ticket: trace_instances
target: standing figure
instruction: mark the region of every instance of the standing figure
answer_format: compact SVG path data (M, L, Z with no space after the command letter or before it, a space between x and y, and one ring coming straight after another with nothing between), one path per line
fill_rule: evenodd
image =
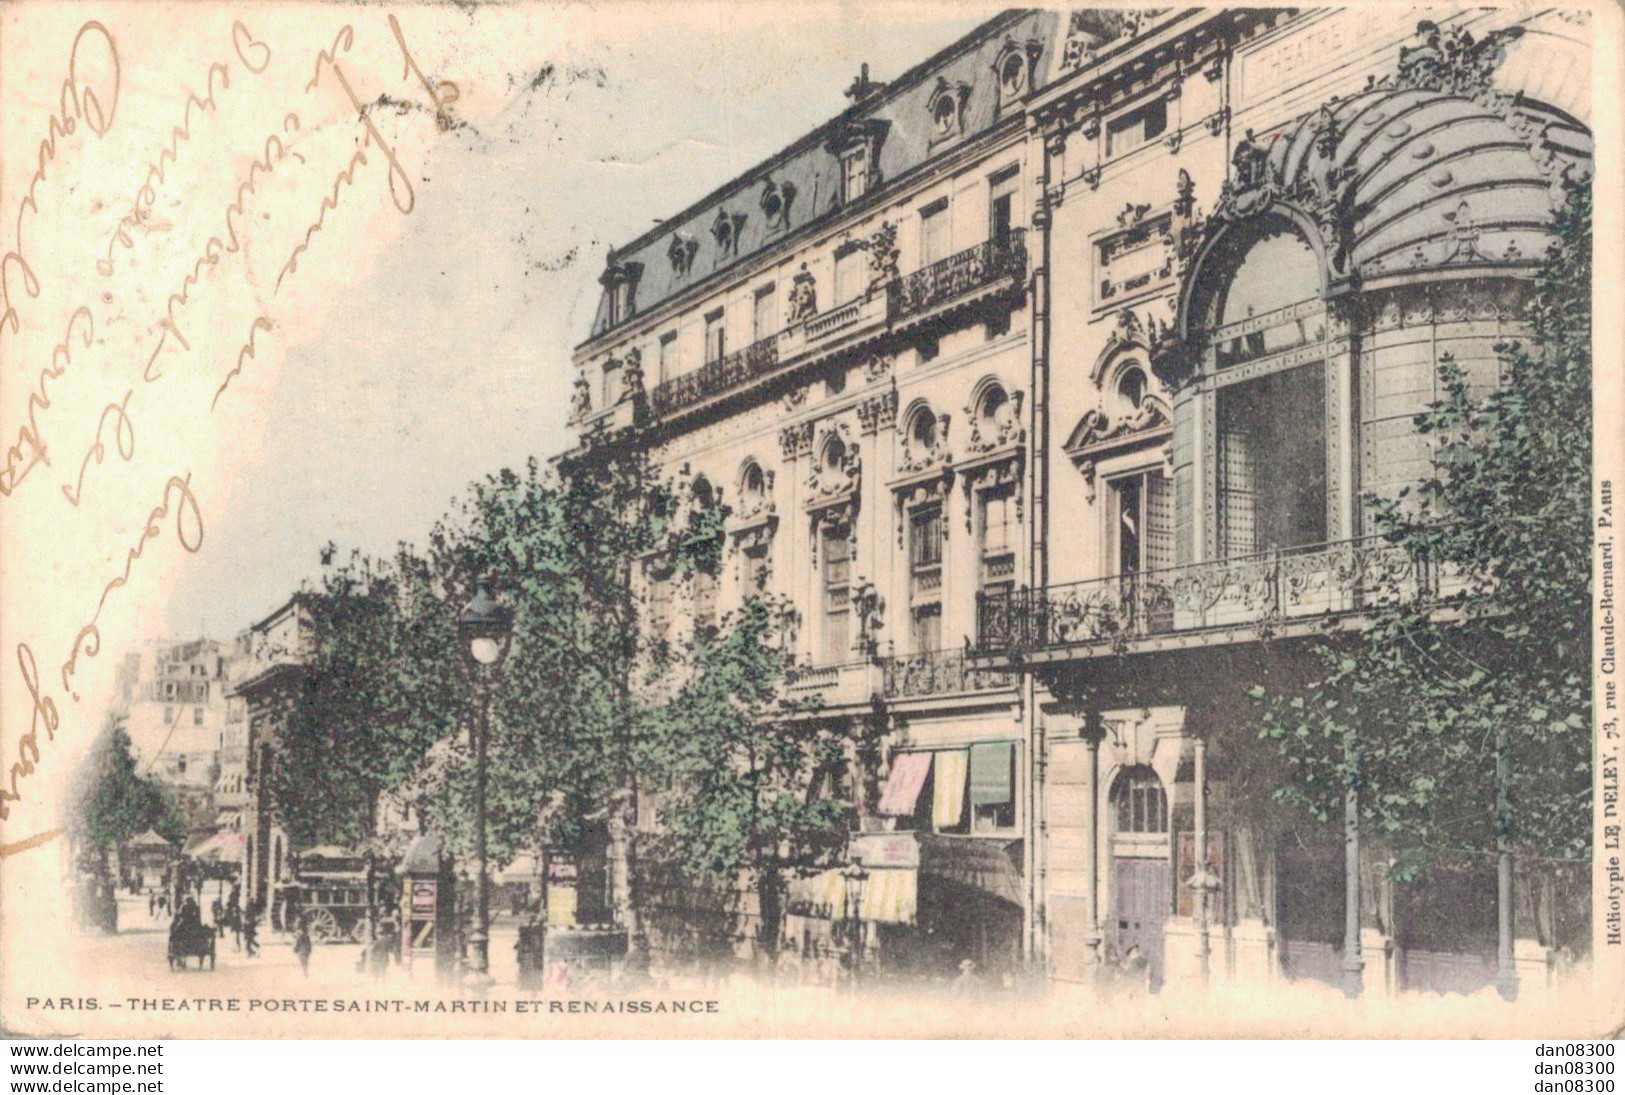
M254 956L258 955L257 931L260 912L260 906L257 899L251 902L243 914L241 931L244 950L247 956Z
M299 962L303 975L308 979L309 967L313 946L308 925L304 917L300 917L293 946L294 954Z

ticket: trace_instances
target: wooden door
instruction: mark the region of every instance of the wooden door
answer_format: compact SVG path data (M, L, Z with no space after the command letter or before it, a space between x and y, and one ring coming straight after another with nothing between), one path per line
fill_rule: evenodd
M1132 946L1138 946L1149 962L1153 987L1162 984L1164 924L1169 914L1171 876L1170 865L1165 860L1120 858L1116 863L1116 889L1117 949L1120 961Z

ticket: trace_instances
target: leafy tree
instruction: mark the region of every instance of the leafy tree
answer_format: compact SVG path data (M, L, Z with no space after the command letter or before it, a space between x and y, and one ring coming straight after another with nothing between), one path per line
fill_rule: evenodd
M358 845L374 833L378 794L399 784L416 769L435 742L451 733L468 704L466 674L457 656L453 609L443 601L428 562L403 545L392 560L380 562L358 555L334 565L330 548L320 578L302 593L312 626L303 685L270 772L274 800L295 848L325 843Z
M76 772L70 799L69 828L81 846L98 851L104 870L108 852L151 828L178 846L185 840L189 826L176 803L155 780L139 775L130 737L118 722L110 718Z
M835 724L816 719L814 705L784 700L780 687L785 656L777 642L788 606L752 597L713 634L698 635L691 645L689 678L673 701L651 714L645 765L670 790L663 798L657 854L695 887L731 889L745 879L755 887L761 905L761 943L770 959L777 951L786 883L792 878L832 864L843 850L853 808L838 792L847 762L847 735Z
M1459 365L1446 357L1438 364L1445 397L1416 419L1416 428L1433 443L1436 475L1395 499L1370 499L1378 530L1440 582L1436 597L1418 599L1396 585L1355 638L1320 641L1321 677L1302 690L1256 689L1265 739L1275 743L1294 778L1279 794L1324 820L1340 812L1346 787L1356 788L1362 825L1398 856L1393 874L1411 879L1431 864L1483 858L1503 843L1524 858L1581 861L1589 855L1592 703L1590 692L1591 324L1591 196L1588 187L1572 186L1557 221L1559 236L1537 277L1530 315L1532 340L1498 345L1502 382L1492 393L1475 398Z

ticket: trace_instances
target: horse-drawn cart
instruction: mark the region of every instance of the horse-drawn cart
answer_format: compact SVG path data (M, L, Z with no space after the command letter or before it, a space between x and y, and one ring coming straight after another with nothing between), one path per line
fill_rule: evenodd
M171 970L185 969L188 958L197 958L199 971L203 968L203 961L207 959L210 971L215 968L216 946L216 930L196 919L189 921L178 918L171 926L169 931L167 957Z

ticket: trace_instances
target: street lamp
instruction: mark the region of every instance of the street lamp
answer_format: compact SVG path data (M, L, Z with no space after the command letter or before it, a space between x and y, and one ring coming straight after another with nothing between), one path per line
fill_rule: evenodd
M458 635L480 687L479 717L473 730L476 771L476 855L478 865L476 925L472 935L474 972L483 975L489 973L489 890L486 795L490 697L490 681L508 652L512 635L513 610L496 601L482 583L472 600L457 617Z
M856 989L862 957L862 900L869 873L858 860L854 859L849 865L841 870L850 919L850 938L853 988Z

